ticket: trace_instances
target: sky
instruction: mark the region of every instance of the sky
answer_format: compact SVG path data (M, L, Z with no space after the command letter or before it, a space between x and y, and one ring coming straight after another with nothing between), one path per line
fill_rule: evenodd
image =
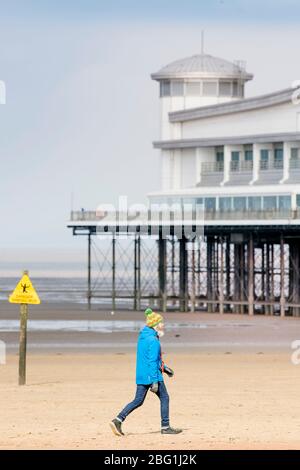
M241 59L247 61L247 69L255 75L253 82L247 84L247 96L270 92L287 87L300 78L299 56L300 32L300 1L200 1L154 0L150 2L85 0L0 1L0 79L6 83L7 102L0 106L0 200L2 227L0 234L0 262L22 262L51 259L55 260L84 259L85 245L83 240L72 236L66 227L71 207L94 210L99 203L116 203L119 195L127 195L131 203L145 203L147 193L159 189L159 154L151 145L159 136L159 108L158 85L149 75L173 60L199 53L201 49L201 29L205 30L205 52L231 61Z
M13 1L3 3L2 14L7 17L20 17L28 19L48 17L53 19L60 18L66 21L76 19L83 20L99 18L99 19L112 20L120 19L125 21L135 19L145 21L149 20L162 21L186 20L192 21L198 18L216 20L230 20L264 22L284 21L297 23L297 17L300 11L299 0L254 0L250 1L244 0L184 0L152 0L144 3L139 0L112 0L108 1L96 0L25 0Z

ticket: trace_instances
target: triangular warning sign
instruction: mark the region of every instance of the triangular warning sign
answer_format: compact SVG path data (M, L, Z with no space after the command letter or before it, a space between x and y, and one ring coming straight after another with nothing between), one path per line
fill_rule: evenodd
M24 274L13 292L9 297L9 303L28 304L40 304L40 300L32 284L28 275Z

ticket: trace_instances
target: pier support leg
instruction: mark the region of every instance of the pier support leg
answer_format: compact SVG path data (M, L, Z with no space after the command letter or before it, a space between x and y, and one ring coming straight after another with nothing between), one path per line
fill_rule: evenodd
M245 299L245 242L243 242L240 246L240 301L243 302ZM245 313L245 304L241 303L240 308L240 313L243 314Z
M167 257L167 245L166 247L167 240L162 238L162 234L159 235L158 246L159 264L158 268L159 280L159 296L160 310L165 313L167 308L166 287L166 279Z
M299 273L299 242L292 240L289 245L289 297L292 304L299 304L299 284L300 280ZM299 307L290 307L290 313L294 316L299 316Z
M284 244L284 240L283 235L281 232L280 239L280 316L283 317L285 316L285 265Z
M266 243L265 247L266 251L265 256L265 298L266 302L270 303L270 244ZM265 306L265 315L269 315L271 311L270 306L269 304Z
M191 242L193 243L191 256L192 258L191 262L192 266L192 270L191 274L192 278L191 280L192 284L191 299L191 311L194 312L195 312L195 308L196 288L196 283L195 264L195 250L196 246L195 242Z
M219 292L219 310L220 314L224 314L224 243L223 236L220 236L219 240L220 242L220 273Z
M115 311L116 307L116 239L114 233L112 236L112 311Z
M176 302L175 298L176 294L175 283L175 244L176 244L174 235L173 237L172 235L171 244L171 290L173 299L172 301L172 305L174 306Z
M199 242L197 254L197 298L198 300L197 305L199 308L200 304L201 288L201 255L202 243L199 239Z
M253 234L254 233L250 232L248 244L248 314L251 316L255 315L254 314L254 247Z
M212 251L211 256L211 268L212 272L211 279L212 286L211 287L211 300L215 300L216 298L216 243L214 238L213 237L212 244L212 248L211 246ZM216 310L216 306L213 302L211 305L211 311L214 313Z
M213 295L212 278L212 257L213 253L212 249L213 243L213 237L207 237L207 302L212 300ZM213 310L211 302L207 303L207 309L208 313L212 313Z
M300 301L300 244L298 239L296 244L295 242L295 248L294 252L295 260L294 280L295 292L295 303L299 305ZM294 312L294 316L300 317L300 309L299 307L295 307Z
M293 277L294 293L294 301L297 305L298 304L300 303L300 294L299 296L300 290L300 251L299 253L300 248L300 244L298 240L297 241L294 246L294 273ZM298 317L300 314L300 308L295 306L294 310L293 315Z
M230 236L227 236L226 245L226 298L227 302L230 298L231 292L231 272L230 253L231 246L230 243ZM230 312L230 304L226 304L226 311Z
M270 248L270 263L271 261L270 270L270 278L271 282L270 291L270 303L271 301L270 310L270 314L273 315L274 315L274 303L275 299L274 292L274 264L275 266L274 259L274 244L272 241Z
M265 243L262 244L261 255L261 297L262 301L265 301L266 299L266 295L265 276L266 267L265 248ZM262 313L265 314L266 312L266 306L264 305L262 305Z
M92 297L91 288L91 232L89 232L88 237L88 269L87 288L87 292L88 308L90 311L91 307L91 295Z
M234 245L234 288L233 299L236 303L234 304L233 309L234 313L240 313L240 305L236 302L239 302L240 298L241 281L240 276L240 245L236 243Z
M140 250L140 244L141 242L140 235L136 235L135 237L134 244L134 310L140 310L141 308L140 302L141 298L141 281Z
M187 270L187 256L186 243L186 239L183 235L179 241L180 259L179 288L180 310L182 312L188 311L188 299Z

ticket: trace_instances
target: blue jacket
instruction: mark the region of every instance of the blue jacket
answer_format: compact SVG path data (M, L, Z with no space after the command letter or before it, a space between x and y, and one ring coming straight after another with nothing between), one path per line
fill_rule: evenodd
M161 358L161 345L156 331L152 328L146 326L140 331L137 346L136 375L136 384L150 384L163 381L161 370L162 361Z

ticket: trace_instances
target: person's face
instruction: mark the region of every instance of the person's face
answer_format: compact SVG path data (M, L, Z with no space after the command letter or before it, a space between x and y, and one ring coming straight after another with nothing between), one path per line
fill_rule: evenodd
M159 336L160 337L164 336L164 323L162 322L158 324L155 329L156 329L157 332Z

